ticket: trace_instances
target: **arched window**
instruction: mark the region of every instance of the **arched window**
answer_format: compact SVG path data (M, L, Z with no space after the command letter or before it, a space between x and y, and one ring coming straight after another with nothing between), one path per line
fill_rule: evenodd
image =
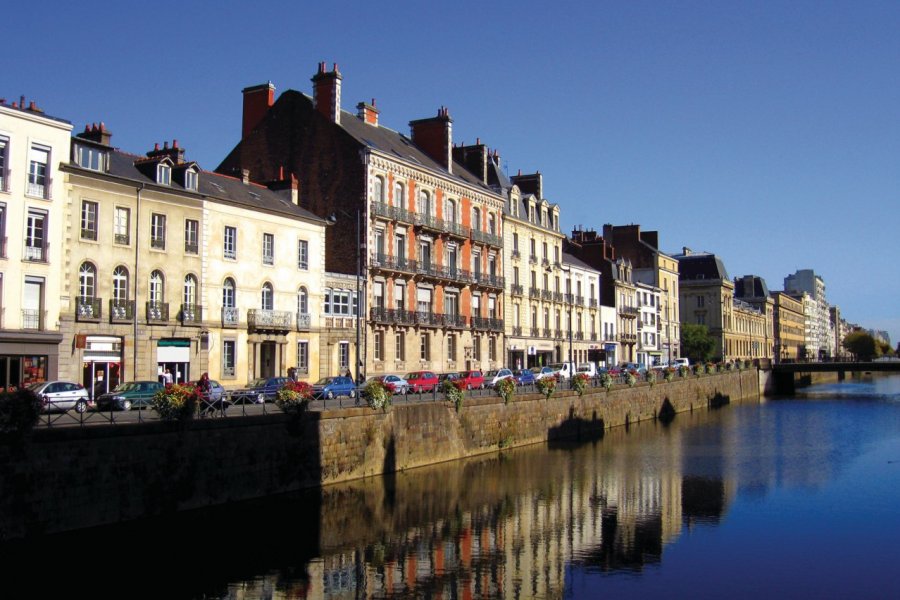
M185 277L183 293L183 304L189 306L195 306L197 303L197 280L195 276L189 274Z
M235 284L233 278L226 278L223 284L223 293L222 302L224 308L235 308Z
M161 304L164 300L164 277L161 271L155 270L150 274L149 285L149 302L153 304Z
M429 193L425 190L421 190L418 195L418 201L417 212L423 215L430 216L432 215L431 200Z
M444 214L444 219L452 223L457 223L456 201L448 199L445 203Z
M308 293L306 287L300 287L298 291L297 302L297 312L301 314L308 314Z
M405 191L404 186L400 183L395 181L394 187L393 202L393 206L402 208L406 208L405 199Z
M273 288L271 284L267 282L263 286L261 292L261 310L273 310L274 304L274 295Z
M479 208L473 206L472 213L472 223L471 227L476 230L481 231L481 213Z
M382 203L384 202L384 180L381 176L376 176L374 181L373 188L373 197L374 201Z
M495 229L495 218L493 213L489 213L487 219L488 233L496 235L498 233Z
M128 271L124 266L117 266L113 273L113 299L116 304L127 302L129 296Z
M96 268L91 262L86 262L81 265L79 272L79 297L86 300L93 300L96 295Z

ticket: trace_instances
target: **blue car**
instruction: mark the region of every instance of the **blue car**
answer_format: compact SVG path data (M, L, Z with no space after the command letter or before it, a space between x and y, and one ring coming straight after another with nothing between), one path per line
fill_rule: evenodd
M352 398L356 397L357 391L356 386L351 377L342 376L320 378L313 386L314 397L330 399L339 396L348 396Z
M275 396L277 391L282 388L289 378L285 377L270 377L256 379L248 383L247 387L232 393L233 403L238 404L258 403L260 404L270 401L274 401Z
M515 379L518 385L529 385L534 384L536 380L535 375L533 371L529 369L521 369L514 372Z

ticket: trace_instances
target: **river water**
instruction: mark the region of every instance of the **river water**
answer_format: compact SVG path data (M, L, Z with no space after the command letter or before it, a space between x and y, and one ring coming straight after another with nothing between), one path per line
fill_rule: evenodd
M61 536L0 551L0 563L8 592L25 588L32 597L87 596L232 599L413 597L424 598L899 598L900 586L900 376L861 379L804 389L794 398L750 402L678 415L668 426L654 421L611 430L599 439L531 447L273 499L188 514L177 519Z

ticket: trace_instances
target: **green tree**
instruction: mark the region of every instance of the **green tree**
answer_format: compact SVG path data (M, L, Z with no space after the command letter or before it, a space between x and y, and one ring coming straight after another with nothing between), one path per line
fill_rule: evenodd
M687 356L693 363L702 363L710 360L715 346L715 340L710 335L706 326L704 325L684 323L681 329L681 351L683 356Z
M863 331L856 331L847 335L842 342L842 346L848 351L855 355L858 360L868 361L878 356L880 348L874 337Z
M890 344L884 341L878 340L877 342L878 356L894 356L894 351Z

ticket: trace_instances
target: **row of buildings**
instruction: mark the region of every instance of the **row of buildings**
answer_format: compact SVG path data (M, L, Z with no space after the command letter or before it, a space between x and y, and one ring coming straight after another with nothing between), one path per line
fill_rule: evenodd
M659 363L680 357L680 323L705 323L718 341L717 355L725 359L787 357L833 353L842 334L826 323L840 313L824 304L824 286L807 292L801 270L783 292L769 293L758 277L729 279L719 258L706 254L661 252L657 233L626 225L562 233L560 206L545 198L541 173L507 175L500 167L499 153L482 143L454 144L450 112L442 106L433 117L410 121L408 136L381 125L375 101L358 103L356 114L341 109L341 72L322 63L312 78L312 96L289 89L276 98L272 83L244 88L240 140L215 169L207 170L189 160L176 139L135 155L117 149L102 121L74 134L70 122L48 115L33 103L0 101L0 385L16 385L57 378L79 381L99 393L124 380L155 379L168 368L177 381L195 379L203 372L233 388L255 378L293 373L308 381L345 371L360 378L377 373L526 367L564 360Z

